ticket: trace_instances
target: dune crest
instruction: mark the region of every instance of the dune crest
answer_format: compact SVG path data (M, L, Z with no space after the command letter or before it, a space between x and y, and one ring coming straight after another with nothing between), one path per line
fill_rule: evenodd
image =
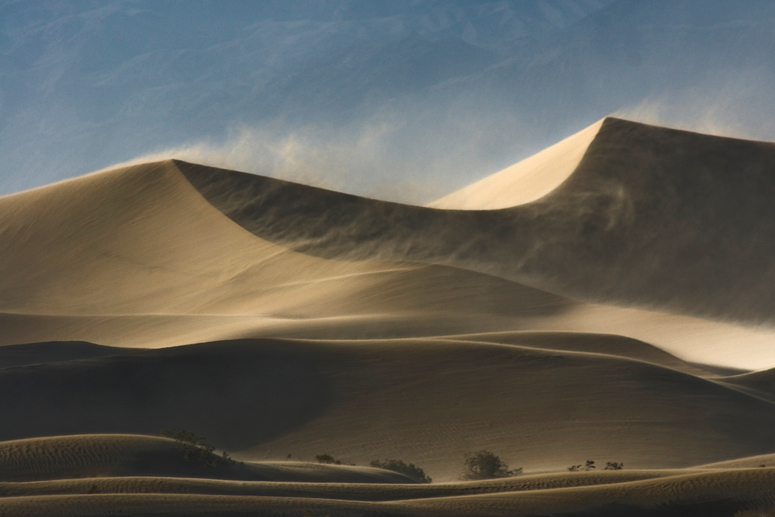
M529 203L546 195L559 186L574 172L581 161L587 149L596 136L604 122L603 118L596 123L566 138L560 142L503 170L428 204L431 208L463 210L482 210L501 209Z

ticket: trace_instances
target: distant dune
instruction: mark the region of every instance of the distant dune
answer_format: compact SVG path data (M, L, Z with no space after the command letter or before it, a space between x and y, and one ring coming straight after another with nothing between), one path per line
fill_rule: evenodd
M774 291L769 288L775 273L775 144L721 138L607 118L539 154L425 207L385 202L279 180L173 160L117 168L0 198L0 400L0 515L102 515L109 509L131 515L180 511L193 515L370 515L730 515L772 507L775 404ZM179 444L156 436L163 427L195 431L237 459L212 468L183 461ZM489 450L528 475L503 480L459 483L466 452ZM404 475L368 467L372 460L400 459L422 467L435 484L417 485ZM568 472L585 461L624 463L624 471ZM340 459L344 466L313 463L321 453Z

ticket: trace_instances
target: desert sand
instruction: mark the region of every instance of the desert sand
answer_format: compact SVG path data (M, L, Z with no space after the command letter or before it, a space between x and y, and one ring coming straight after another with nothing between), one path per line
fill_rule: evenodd
M173 159L119 167L0 198L0 397L0 515L102 515L110 511L131 515L751 515L774 506L775 355L772 305L775 171L775 144L710 136L606 118L539 154L424 207L396 204ZM523 475L484 481L462 481L466 452L491 450ZM158 434L166 428L194 431L217 449L199 458L183 457L184 446ZM368 464L396 458L421 467L434 481L430 485ZM568 472L589 459L598 464L593 472ZM322 453L342 460L340 466L315 462ZM624 470L604 471L607 462L624 463Z

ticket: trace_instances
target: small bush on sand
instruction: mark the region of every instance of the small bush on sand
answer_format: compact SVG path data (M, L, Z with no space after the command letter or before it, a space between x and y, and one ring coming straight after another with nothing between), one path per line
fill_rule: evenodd
M204 442L205 438L197 436L195 433L184 430L177 432L173 429L163 429L160 435L175 440L181 447L182 458L187 462L191 459L202 460L206 466L214 468L219 459L218 457L213 455L215 448L213 445ZM232 464L237 463L224 451L221 459L225 462L223 463Z
M481 450L476 452L470 452L465 455L465 470L463 475L463 479L474 480L500 478L514 476L518 475L522 473L522 468L511 470L508 469L508 465L497 456L491 452L485 450Z
M596 468L595 463L593 460L587 460L585 465L574 465L568 468L568 471L573 472L585 471L589 471Z
M387 459L384 462L377 460L372 461L369 466L397 472L404 474L420 483L432 483L432 478L424 474L424 470L412 464L406 464L403 460Z
M590 471L596 468L594 460L587 460L585 465L573 465L566 470L573 472ZM603 470L623 470L623 462L607 462Z
M316 462L323 464L332 464L341 465L342 463L341 459L336 459L332 456L328 454L321 454L315 456Z

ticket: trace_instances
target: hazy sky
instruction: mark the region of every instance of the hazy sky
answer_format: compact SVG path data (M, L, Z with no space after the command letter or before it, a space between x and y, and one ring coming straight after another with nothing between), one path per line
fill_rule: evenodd
M171 156L313 183L354 193L413 202L425 202L501 169L612 113L645 121L718 133L775 140L775 3L768 0L651 0L373 1L338 0L254 1L221 0L5 1L0 1L0 195L79 175L142 156Z

